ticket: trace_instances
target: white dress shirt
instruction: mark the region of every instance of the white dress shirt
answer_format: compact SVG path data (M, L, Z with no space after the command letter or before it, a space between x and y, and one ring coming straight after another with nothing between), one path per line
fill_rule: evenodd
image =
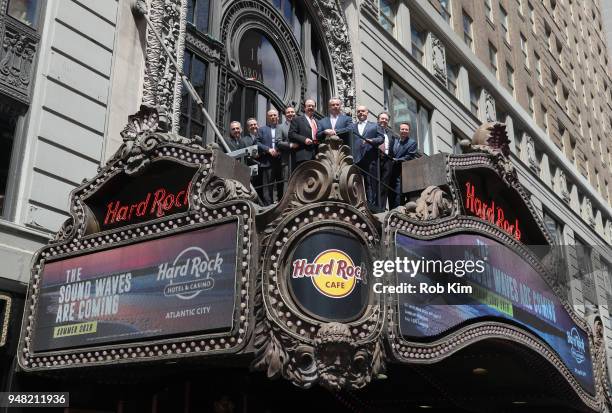
M367 121L360 121L358 124L358 130L360 135L363 136Z

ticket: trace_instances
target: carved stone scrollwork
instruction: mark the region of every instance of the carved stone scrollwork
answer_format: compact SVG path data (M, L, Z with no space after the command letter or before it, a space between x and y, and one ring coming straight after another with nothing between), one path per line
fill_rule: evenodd
M332 391L363 388L374 378L385 372L384 349L380 340L364 345L359 345L349 327L345 324L334 322L323 324L319 329L314 340L314 345L297 345L293 339L266 321L256 332L257 336L255 345L258 350L251 369L265 371L269 378L284 378L303 388L309 388L317 382Z
M213 177L208 182L200 194L200 199L204 200L211 205L219 204L227 201L240 199L256 201L258 195L252 191L251 188L245 187L241 182L230 179L224 179L217 177Z
M586 197L583 206L583 217L590 226L594 227L595 225L595 218L593 214L592 203L590 198Z
M173 131L178 128L179 108L181 97L181 80L152 31L148 27L146 38L146 49L143 104L159 107L170 116ZM149 15L155 31L161 34L162 40L174 56L181 68L183 62L183 52L185 39L186 11L186 0L150 0Z
M321 24L334 69L336 88L338 95L343 101L344 106L350 108L354 108L355 102L355 89L354 74L353 55L351 49L348 26L344 16L343 9L339 0L313 0L313 4L316 9L318 18Z
M186 145L192 145L198 142L194 139L185 138L174 134L164 133L168 128L167 118L163 112L160 114L156 108L145 105L142 105L139 112L128 117L128 123L121 133L124 142L114 157L126 158L125 167L125 172L129 175L135 175L142 171L150 161L150 153L156 146L159 142L168 142Z
M416 220L432 220L441 218L452 215L453 210L453 203L450 197L450 195L440 188L435 186L430 186L424 190L416 201L407 203L406 206L401 209L401 212Z
M569 193L567 189L567 184L565 172L559 169L556 184L556 192L561 196L564 201L569 203L570 199L570 197Z
M508 137L505 124L498 122L489 122L481 125L474 134L471 141L466 139L460 142L462 149L464 153L471 153L478 152L487 154L494 157L498 171L504 181L508 184L517 183L518 179L515 169L509 157L510 153L510 141Z
M537 158L536 154L535 143L532 137L527 135L526 138L526 149L527 163L529 168L533 170L537 174L539 174L540 168Z
M278 209L286 208L289 203L295 203L302 205L325 200L332 200L343 201L358 208L365 210L366 206L365 190L362 176L357 167L353 165L353 161L349 147L344 145L342 140L335 136L326 139L325 143L319 146L319 152L316 157L316 161L308 161L298 167L289 180L287 193L294 197L285 197L278 205Z
M434 35L430 33L431 39L431 57L433 73L437 80L439 80L446 88L447 84L447 72L446 61L445 48L443 43Z
M73 231L75 228L74 222L74 218L70 217L63 223L59 231L55 235L49 243L55 243L60 242L67 239L71 236Z
M29 86L31 82L33 60L36 53L36 49L37 41L25 32L21 32L17 29L7 25L5 30L0 57L0 81L17 89L25 95L27 95Z
M211 60L218 63L221 62L222 48L223 44L214 39L207 35L199 35L197 36L191 33L186 33L186 43L195 47L206 56Z
M484 102L485 114L484 112L486 122L495 122L497 118L496 113L496 108L495 101L492 95L488 91L484 90L483 91Z

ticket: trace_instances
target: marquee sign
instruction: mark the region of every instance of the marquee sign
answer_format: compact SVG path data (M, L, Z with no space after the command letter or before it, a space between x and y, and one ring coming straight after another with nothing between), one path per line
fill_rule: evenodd
M583 388L591 394L595 395L595 383L588 336L573 320L559 299L532 265L510 248L485 236L469 234L443 236L432 240L422 240L397 233L395 238L396 258L418 256L425 260L434 259L441 255L447 258L474 255L486 259L483 272L469 271L461 279L463 284L471 286L472 293L460 296L453 294L439 294L434 301L430 301L431 297L408 294L398 294L398 303L401 316L399 323L401 333L406 339L427 340L446 334L467 322L492 317L510 320L518 323L544 340L557 354ZM431 285L450 280L458 281L455 277L436 272L431 274L421 273L412 278L398 273L398 283L409 281Z
M549 245L542 229L532 215L528 204L513 187L504 182L497 173L486 167L466 169L455 169L454 174L461 203L462 209L466 215L477 217L498 227L520 242L533 245Z
M45 265L41 274L40 301L35 323L37 327L32 346L35 352L58 350L68 348L83 347L160 337L195 334L205 332L229 331L232 327L236 292L236 253L237 220L198 230L53 262Z
M594 343L587 324L575 312L553 279L552 270L541 256L542 250L550 251L552 240L521 185L509 157L508 141L504 124L491 123L481 126L471 141L462 143L465 153L461 155L438 155L434 163L443 165L448 175L439 179L434 186L427 186L426 181L418 194L414 187L413 200L384 217L388 259L418 259L428 261L481 257L486 256L481 274L471 271L459 277L441 270L432 272L420 271L413 277L398 272L394 274L392 283L399 286L403 283L423 284L431 290L454 280L464 288L461 293L417 294L404 294L400 291L387 292L391 307L388 323L392 327L387 331L394 359L404 363L430 364L434 363L475 342L487 339L503 339L525 346L546 359L574 390L577 396L590 408L599 411L604 395L599 392L607 379L595 363L601 363L602 346ZM410 162L403 167L410 168Z
M196 168L169 161L159 161L152 164L145 172L135 177L122 172L112 178L94 194L85 200L85 204L92 212L95 220L95 224L99 231L103 231L153 220L179 213L186 212L189 206L189 197L191 181L198 169Z
M164 132L156 110L145 107L131 118L123 134L124 144L97 176L75 189L71 195L71 215L52 242L35 255L31 286L28 295L20 342L19 364L26 371L40 371L145 362L154 363L171 359L179 362L186 357L206 357L220 353L236 353L244 350L253 325L253 292L252 274L256 257L254 195L250 188L248 169L214 148L203 148L193 140Z

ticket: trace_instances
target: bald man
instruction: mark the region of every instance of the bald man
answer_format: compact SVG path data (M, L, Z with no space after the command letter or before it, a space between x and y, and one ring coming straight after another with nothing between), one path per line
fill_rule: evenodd
M317 134L318 139L321 143L328 137L337 135L345 141L345 144L350 145L350 132L352 128L352 119L342 113L342 101L336 97L332 97L328 103L328 111L329 115L320 120L319 125L320 125L320 129Z

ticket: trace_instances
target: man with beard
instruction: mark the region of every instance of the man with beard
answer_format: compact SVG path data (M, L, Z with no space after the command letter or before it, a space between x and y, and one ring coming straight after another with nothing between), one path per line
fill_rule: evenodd
M326 137L337 135L344 140L344 144L350 145L350 130L351 132L353 122L351 118L341 113L341 108L342 102L339 98L335 97L329 100L328 104L329 116L325 117L319 122L320 128L317 134L318 142L323 142Z
M382 211L386 208L388 196L393 189L391 185L391 177L393 166L393 153L392 151L395 140L400 138L399 136L389 128L390 115L386 112L381 112L378 117L378 125L383 129L384 141L379 147L380 153L380 171L381 193L381 197L379 201L379 207Z
M418 147L417 142L410 138L410 123L402 123L400 126L400 139L396 139L393 146L393 157L394 161L391 179L391 187L394 188L395 193L389 197L389 206L391 210L401 205L401 185L402 165L403 161L414 159L418 157L417 151Z
M368 202L373 209L378 209L378 191L377 182L379 177L378 148L384 141L384 133L381 127L375 123L368 120L369 110L362 105L357 107L357 114L358 122L353 124L352 133L353 140L352 145L352 150L354 162L362 171Z
M316 105L314 99L307 99L304 103L304 114L296 117L292 120L289 131L289 141L298 144L296 155L296 166L306 161L314 159L318 144L317 133L319 129L318 123L314 116Z

